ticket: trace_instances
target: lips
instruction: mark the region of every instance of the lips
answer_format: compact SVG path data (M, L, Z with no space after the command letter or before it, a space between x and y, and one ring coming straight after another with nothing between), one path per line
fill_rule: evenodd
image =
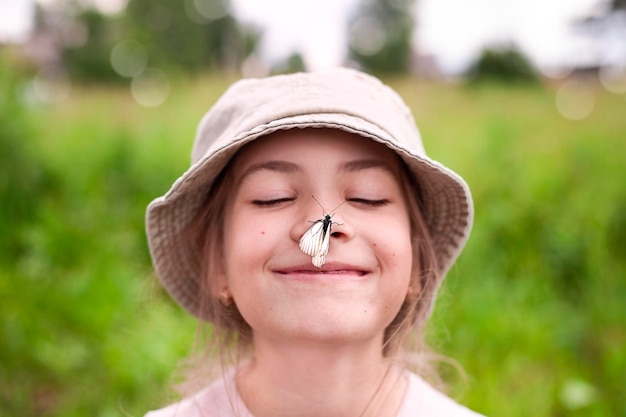
M274 272L288 278L307 280L349 280L362 279L368 275L370 271L365 268L353 265L342 263L325 263L320 269L309 263L274 269Z

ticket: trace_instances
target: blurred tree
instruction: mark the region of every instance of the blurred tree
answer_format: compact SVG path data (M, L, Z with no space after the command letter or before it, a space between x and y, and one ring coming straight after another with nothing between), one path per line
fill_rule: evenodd
M115 40L112 20L93 9L86 9L75 16L70 24L78 28L82 35L73 35L83 37L85 41L73 40L71 35L65 35L68 39L64 42L63 61L69 76L74 79L108 81L120 79L110 64L110 53ZM74 42L79 42L75 46Z
M147 65L184 72L193 72L205 69L229 70L238 69L244 59L256 50L260 37L258 28L241 25L231 14L229 0L129 0L125 10L117 15L104 15L87 2L76 0L59 0L55 4L39 8L37 22L38 28L48 38L56 39L64 66L71 78L92 81L102 81L121 80L121 76L133 76L119 71L112 62L112 51L121 42L131 40L134 44L132 50L126 45L118 50L117 59L129 62L117 62L118 66L142 69L137 64L138 57L131 54L142 54L143 68Z
M606 26L615 24L614 19L621 20L621 22L617 21L617 25L622 26L626 25L626 20L618 18L626 12L626 0L599 0L599 2L589 15L585 16L581 19L575 21L574 25L583 29L600 30Z
M415 22L414 15L415 0L361 0L356 13L349 21L349 56L367 71L380 74L396 74L407 73L410 69L412 50L412 35Z
M272 68L272 73L285 73L302 72L306 70L306 65L304 61L303 57L299 52L295 52L290 55L283 61L279 63Z
M596 54L601 57L600 61L612 61L623 62L626 57L626 0L599 0L595 8L586 16L574 21L573 26L578 32L588 36L595 44ZM621 56L617 56L620 52L616 52L615 45L621 45ZM606 62L600 62L600 66L606 64Z
M471 67L466 75L467 82L476 83L486 81L509 82L538 82L538 77L537 72L526 56L513 45L495 49L487 49L483 50L479 58Z
M611 0L610 5L609 3L609 8L611 11L626 10L626 0Z
M126 11L126 23L128 36L141 43L147 48L151 64L159 66L177 67L186 71L195 71L209 67L222 70L231 70L238 67L249 54L255 49L258 42L258 33L240 26L230 11L229 0L129 0Z

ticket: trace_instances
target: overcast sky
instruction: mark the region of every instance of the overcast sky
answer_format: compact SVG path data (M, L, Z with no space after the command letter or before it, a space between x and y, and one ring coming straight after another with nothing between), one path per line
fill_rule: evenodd
M572 34L571 20L587 15L600 0L418 0L417 26L415 34L416 44L421 52L434 55L441 66L450 71L456 71L469 63L484 46L500 42L513 41L538 64L547 66L588 61L597 58L588 41ZM332 66L341 61L345 49L346 39L345 20L358 1L354 0L317 0L305 1L263 0L232 0L237 13L242 19L259 22L266 28L264 50L269 56L280 56L297 49L303 52L308 63L315 67Z
M600 0L418 0L418 22L415 41L420 52L434 55L440 66L449 71L459 70L474 58L483 46L499 42L513 41L538 64L544 66L591 62L598 59L597 51L590 47L589 42L572 34L571 23L573 19L587 15ZM311 69L340 65L346 48L346 19L359 0L231 0L237 16L242 20L255 22L264 28L263 54L271 58L282 58L295 51L300 51ZM33 0L0 0L0 40L10 39L17 41L25 39L32 25ZM625 59L623 42L604 52L603 59ZM122 4L125 0L90 0L110 8ZM38 0L43 3L55 0Z

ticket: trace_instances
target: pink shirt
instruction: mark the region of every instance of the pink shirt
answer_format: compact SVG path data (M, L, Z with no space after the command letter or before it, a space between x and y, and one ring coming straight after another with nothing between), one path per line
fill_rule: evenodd
M239 395L235 386L234 373L231 372L226 378L217 380L209 387L190 397L159 410L150 412L144 417L254 417L248 409ZM409 379L409 384L406 396L396 417L484 417L462 406L435 389L414 373L407 372Z

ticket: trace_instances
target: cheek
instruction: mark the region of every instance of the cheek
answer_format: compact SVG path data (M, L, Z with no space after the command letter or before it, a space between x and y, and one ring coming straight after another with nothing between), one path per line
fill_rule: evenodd
M384 315L384 327L388 326L397 316L411 289L411 277L413 269L413 260L411 243L409 238L397 236L400 239L377 243L378 255L382 276L378 293L383 303L386 312Z
M371 238L375 249L383 255L387 261L396 264L402 264L407 262L411 263L412 259L412 241L410 233L410 224L408 222L396 221L379 222L377 228L372 231Z
M384 273L389 274L394 284L394 290L400 292L404 297L410 283L412 272L414 268L413 261L413 247L410 232L410 226L408 222L398 221L394 222L381 222L382 227L378 227L371 239L373 248L377 256L380 266Z
M233 267L242 266L241 263L246 263L250 258L254 258L259 249L263 247L262 241L266 235L266 227L249 222L239 222L225 228L224 251L229 272Z
M413 270L413 253L410 239L405 238L401 240L398 240L387 246L388 251L385 257L385 267L392 271L398 286L404 288L408 288Z
M269 219L256 217L248 213L238 213L234 210L232 215L227 218L225 224L224 250L227 275L239 274L261 267L271 254L273 249L281 239L279 235L283 232L279 224Z

